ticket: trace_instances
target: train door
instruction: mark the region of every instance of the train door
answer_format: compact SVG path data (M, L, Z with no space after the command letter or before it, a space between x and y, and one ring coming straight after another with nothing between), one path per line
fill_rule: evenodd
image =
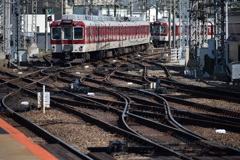
M110 49L110 44L109 37L110 31L109 33L110 29L109 31L110 25L107 21L107 23L105 23L105 29L106 33L105 31L105 37L106 49Z
M106 50L108 49L107 39L107 35L108 33L107 30L108 32L107 28L108 30L107 26L108 27L106 23L102 22L103 23L102 30L103 28L102 33L102 41L103 43L102 44L103 48L101 49Z
M52 53L55 53L62 52L62 48L60 47L62 47L59 42L60 40L61 42L62 34L62 29L59 27L53 27L51 30L51 43Z
M62 51L63 51L65 55L65 59L70 59L71 57L71 53L73 49L73 40L72 31L72 27L63 27L62 32L63 32L62 37L61 43L62 47Z
M119 28L121 28L117 22L116 29L117 27L117 33L116 31L117 37L117 42L119 43L116 45L120 47L120 44L119 44L121 40L121 29Z
M123 32L123 24L122 23L118 23L117 26L119 29L117 34L119 35L119 39L117 40L118 44L119 47L123 47L123 41L125 36Z
M96 22L96 27L97 31L96 38L97 36L96 45L96 49L98 50L102 50L102 27L100 22Z
M127 32L126 28L127 30L127 25L123 23L119 23L119 27L121 28L120 35L122 35L122 38L119 42L120 49L119 47L120 51L118 52L121 54L125 53L125 49L124 49L127 36Z
M94 45L93 46L94 50L97 50L98 46L98 25L97 21L93 21L93 25L94 27L93 31L94 35Z

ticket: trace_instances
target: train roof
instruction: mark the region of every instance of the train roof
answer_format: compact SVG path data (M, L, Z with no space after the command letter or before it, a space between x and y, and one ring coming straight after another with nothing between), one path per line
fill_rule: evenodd
M87 26L127 26L144 25L148 25L150 24L146 21L142 21L141 18L137 17L121 17L125 20L119 20L120 17L116 17L106 16L97 16L87 15L69 14L65 14L67 15L63 15L61 20L54 21L52 24L57 24L62 23L62 25L64 21L68 21L81 22L85 24Z
M62 19L72 19L76 21L81 20L99 21L143 21L141 17L121 17L105 16L101 16L87 15L71 14L66 14L62 16Z
M163 18L157 19L157 21L151 22L150 25L164 25L169 23L168 17ZM214 19L212 18L207 18L206 20L208 24L209 25L213 25L214 23ZM182 22L179 18L175 18L175 25L179 25L183 23L180 22ZM171 19L171 25L173 25L173 19ZM201 21L200 22L201 24Z
M161 18L157 19L157 21L165 23L168 23L168 17L163 17L165 18ZM207 18L206 21L213 22L214 22L214 18ZM175 18L175 22L179 22L178 23L181 21L180 18ZM171 19L171 22L173 22L173 19Z

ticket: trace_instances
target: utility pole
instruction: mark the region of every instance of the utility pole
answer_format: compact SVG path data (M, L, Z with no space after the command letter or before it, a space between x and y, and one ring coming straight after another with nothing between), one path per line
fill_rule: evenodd
M32 0L32 21L31 32L34 34L31 40L32 45L34 43L35 45L36 41L36 27L37 15L36 17L37 11L37 0Z
M183 40L181 42L182 50L182 54L181 58L185 60L186 60L186 64L187 63L186 56L187 49L189 45L189 26L188 28L189 24L189 11L188 13L189 7L189 0L182 0L179 2L181 7L181 12L180 17L181 21L180 21L182 25L181 28L181 38L179 39Z
M45 51L47 54L48 48L48 19L47 15L49 15L47 13L48 11L46 7L45 9Z
M17 58L17 62L18 66L20 64L19 51L20 49L25 52L27 47L26 46L26 34L25 36L26 30L26 24L25 26L26 21L25 16L26 18L26 3L24 0L21 4L20 2L22 1L18 0L15 0L15 2L11 4L13 5L12 8L13 9L12 16L12 23L13 21L12 28L12 33L13 47L12 47L14 55L14 59Z
M226 12L225 5L226 7L225 1L219 0L214 0L214 11L215 15L214 24L214 29L215 39L218 43L215 48L215 56L216 54L215 61L215 74L219 72L221 72L225 73L226 71L226 49L225 45L226 39L229 37L225 37L226 35L225 31L226 29L225 20L226 22L226 15L225 10Z
M175 18L175 2L176 4L175 0L173 0L173 48L175 48L176 42L176 31Z
M9 58L10 50L10 20L9 22L10 16L10 2L9 4L8 0L4 0L6 1L2 1L0 5L0 26L1 30L0 35L0 59L7 59ZM6 60L4 64L6 67Z
M89 11L90 11L90 15L93 15L93 0L90 0Z
M158 8L159 4L159 0L157 0L156 3L156 22L158 19L158 15L159 9Z
M226 31L225 35L226 33L225 37L226 41L225 56L225 62L226 66L223 67L226 67L229 62L228 59L229 59L228 54L228 48L229 50L228 45L228 35L229 37L228 28L229 26L228 25L229 21L228 23L228 6L229 2L227 0L225 3L225 14L226 12L225 18L226 28L225 31ZM228 70L225 71L228 72Z
M134 16L133 15L133 3L134 2L130 1L130 17Z
M114 17L116 17L116 0L114 0Z
M11 34L11 25L9 20L11 16L11 9L10 0L6 0L5 10L4 14L5 12L5 28L4 26L5 31L3 32L5 32L4 39L6 40L5 43L5 51L7 58L8 56L8 61L10 61L11 57L11 48L10 44ZM7 64L6 65L7 67Z
M171 10L172 10L171 6L171 2L170 1L169 8L169 17L168 15L169 19L168 17L169 23L168 21L169 28L168 26L169 30L168 28L169 34L168 33L169 43L169 47L168 45L169 49L170 49L172 45L171 38L171 33L172 35L171 31L172 33L171 26Z
M108 4L107 7L107 15L110 16L110 9Z
M86 0L85 1L85 15L88 15L89 9L88 1Z
M145 9L146 17L146 21L150 22L150 7L149 4L150 6L149 2L150 4L149 0L146 0L145 3Z
M45 0L44 4L45 16L45 50L46 54L48 50L48 16L47 18L48 12L48 0Z
M63 0L61 0L61 14L63 17Z

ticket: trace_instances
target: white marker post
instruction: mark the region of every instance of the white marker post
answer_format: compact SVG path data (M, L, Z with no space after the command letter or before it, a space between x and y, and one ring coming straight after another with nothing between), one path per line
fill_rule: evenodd
M42 98L43 108L43 112L45 115L45 85L43 85L43 93L41 94L43 94Z
M38 108L42 108L43 109L43 113L45 113L45 108L50 108L50 92L45 92L45 86L43 86L43 92L38 92L37 94Z

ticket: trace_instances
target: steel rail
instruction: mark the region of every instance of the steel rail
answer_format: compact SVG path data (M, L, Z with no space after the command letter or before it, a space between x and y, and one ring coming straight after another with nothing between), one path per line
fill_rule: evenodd
M47 141L51 143L56 143L60 144L67 149L73 153L84 159L89 160L93 160L93 159L81 152L76 149L60 139L47 131L40 127L34 123L25 118L8 107L5 103L5 101L15 94L16 94L22 90L29 93L30 94L35 94L36 98L38 96L34 93L22 88L23 89L14 92L6 96L2 99L1 103L10 113L14 119L15 119L23 125L29 127L27 128L32 128L31 130L36 134L46 138Z
M160 96L155 94L151 92L146 91L142 91L142 92L147 93L153 96L157 97L162 100L164 101L165 105L165 114L167 115L166 119L170 119L170 121L168 122L173 123L174 127L176 124L176 127L180 127L180 128L188 133L189 133L195 136L201 138L199 139L204 139L210 141L211 141L217 144L222 145L222 144L215 142L211 140L209 140L204 137L200 136L197 134L196 134L182 126L182 125L175 121L176 120L172 117L170 108L166 100L161 97ZM240 152L240 151L236 150L235 148L231 148L232 151L236 152ZM111 72L108 77L109 77L113 74ZM129 89L132 90L138 90L136 89ZM106 74L105 76L107 76ZM117 86L116 84L115 86ZM230 147L229 148L230 150Z
M137 117L134 115L131 116L134 116L135 120ZM128 113L128 115L131 115L131 113ZM199 141L200 141L199 137L198 140ZM147 123L148 125L150 124L148 123ZM208 140L206 139L205 139L203 140ZM109 105L108 107L110 107ZM156 125L155 123L154 125ZM142 117L141 118L142 120ZM188 132L188 134L189 134L189 133ZM191 135L191 134L190 133L190 135ZM197 137L196 136L196 138L197 138ZM201 139L202 139L202 138L201 137ZM196 141L196 140L195 139L195 141ZM220 143L220 145L221 145L221 144Z
M223 108L208 106L210 105L206 105L198 103L185 100L182 100L182 99L171 96L163 95L161 93L161 97L162 97L167 100L175 102L175 103L179 103L180 104L192 106L192 107L206 110L211 112L215 112L226 115L233 117L240 117L240 113L233 111L228 110ZM109 83L103 84L106 82L101 81L101 82L97 80L93 79L92 79L85 77L86 80L89 81L97 83L96 82L99 84L102 84L106 86L109 86ZM231 118L230 119L226 117L222 117L227 120L229 119L230 122ZM99 71L98 74L100 74ZM102 75L104 75L103 73Z
M173 118L177 120L177 121L181 123L195 125L211 127L216 128L223 128L227 130L228 131L237 132L235 133L240 133L240 126L237 124L232 124L216 121L217 120L206 116L200 116L196 114L191 114L191 117L186 116L186 117L179 116L177 115L173 115ZM130 113L138 115L144 117L150 117L151 119L158 118L165 119L164 114L154 113L155 112L138 111L134 110L130 112ZM198 116L196 119L194 116L194 115Z
M213 107L207 105L201 104L197 104L197 103L184 100L180 99L181 98L176 98L172 96L168 96L161 94L159 94L163 97L168 100L177 101L179 104L181 101L181 104L190 105L194 107L200 108L204 108L206 110L213 111L219 113L224 113L224 115L227 115L233 117L240 117L240 113L224 109L223 108ZM219 99L219 98L223 98L225 99L229 98L225 96L218 97L220 96L210 94L202 93L203 92L192 91L193 89L191 91L191 93L201 94L209 97L210 95L211 97L213 96ZM179 84L178 82L163 80L165 79L161 79L161 83L165 83L166 81L169 85L176 84L174 83ZM181 91L185 91L189 92L189 90L182 89L177 87L172 87L172 89L176 89ZM116 74L118 74L130 76L130 74L128 74L120 72L116 72ZM232 100L236 101L236 100L240 102L240 99L238 98L230 98L230 100ZM151 81L157 81L155 80L157 79L148 77ZM228 95L229 91L222 95ZM133 75L132 76L137 77L141 77L143 76L139 76ZM206 89L206 92L210 91L208 90L210 89ZM215 90L216 92L219 90ZM240 97L240 93L238 93L239 95ZM117 76L114 77L117 78ZM186 86L185 83L184 86Z
M163 149L169 154L173 154L176 156L181 157L184 159L190 159L186 157L173 151L158 144L149 140L144 137L133 134L132 136L135 138L139 139L139 138L143 141L144 141L150 145L152 145L158 148L158 150L162 150ZM63 105L57 102L51 100L51 105L53 105L53 107L61 106L60 108L70 112L73 114L79 115L79 112ZM30 125L31 122L26 122L26 119L23 117L22 117L9 108L5 105L4 101L7 101L7 98L4 98L3 101L4 106L8 108L6 109L10 109L11 113L14 115L20 116L21 120L28 125ZM123 132L123 134L131 134L133 133L129 132L126 131L111 125L107 124L110 128L114 128L118 130L117 132ZM44 130L42 130L44 131L38 130L42 128L37 125L33 127L35 128L34 130L38 132L40 134L44 135L48 133ZM23 90L29 93L30 94L34 94L36 97L36 93L23 88L21 90ZM63 144L65 147L69 147L68 144L64 144L64 142L60 141L57 138L57 143ZM101 123L105 123L106 122L102 122L94 118L93 118L95 122L97 121ZM71 93L67 93L65 94L69 94L73 96L77 97L79 97ZM103 105L103 104L96 102L92 101L92 102L97 103L101 105ZM16 93L21 91L20 90L18 91L12 94L18 94ZM86 100L89 100L85 98L83 98ZM86 114L85 116L90 116ZM11 94L12 95L7 95L9 96L13 95ZM51 135L51 136L55 137L52 135ZM35 125L34 122L33 124ZM89 101L91 101L90 99ZM82 116L82 113L81 114Z

